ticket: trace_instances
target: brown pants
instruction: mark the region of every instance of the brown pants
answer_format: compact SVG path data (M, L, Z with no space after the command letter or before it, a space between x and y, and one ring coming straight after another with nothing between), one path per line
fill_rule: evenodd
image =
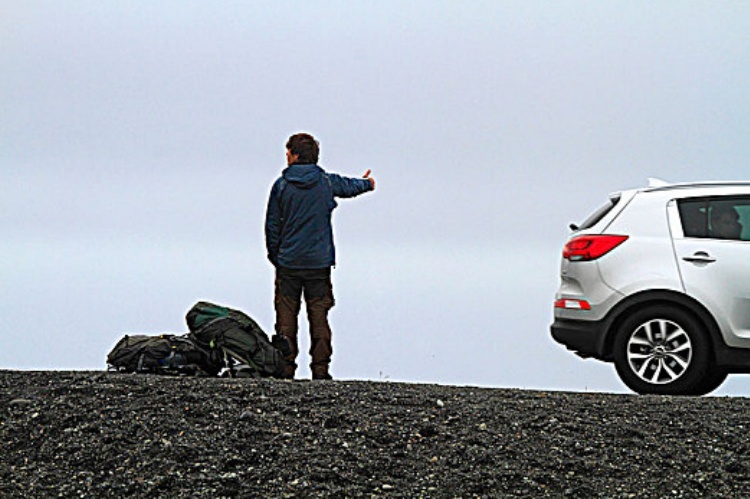
M278 334L287 338L291 352L287 358L288 368L284 376L292 379L297 366L296 361L299 352L298 345L298 316L301 305L301 298L304 293L311 343L309 352L311 359L310 367L314 378L327 378L332 352L331 331L328 321L328 312L335 304L333 294L330 268L318 269L288 269L277 266L275 284L275 296L274 301L276 313L275 329Z

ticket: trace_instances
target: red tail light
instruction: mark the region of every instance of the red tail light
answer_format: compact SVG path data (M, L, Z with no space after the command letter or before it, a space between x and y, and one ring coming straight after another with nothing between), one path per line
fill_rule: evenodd
M565 246L563 250L563 257L571 261L586 261L595 260L608 253L628 239L628 236L618 235L584 235L572 238Z
M585 300L577 299L559 299L554 302L554 307L563 309L586 310L591 310L591 306L589 302Z

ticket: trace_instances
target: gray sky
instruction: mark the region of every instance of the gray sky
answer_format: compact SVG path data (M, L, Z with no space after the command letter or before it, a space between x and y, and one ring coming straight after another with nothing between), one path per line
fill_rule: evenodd
M0 368L104 369L106 353L124 333L186 332L184 314L198 299L241 308L273 332L272 269L265 259L263 224L269 187L285 165L284 144L290 133L310 131L321 141L321 166L344 175L360 176L370 167L379 185L375 193L341 202L334 216L339 262L333 276L337 305L332 312L335 377L544 389L626 391L610 364L579 360L548 336L561 251L571 221L580 221L612 191L645 185L648 176L672 181L746 179L750 124L750 2L682 1L383 1L153 2L0 0L0 255ZM750 394L750 377L734 375L716 394ZM302 351L308 348L305 318L301 315Z

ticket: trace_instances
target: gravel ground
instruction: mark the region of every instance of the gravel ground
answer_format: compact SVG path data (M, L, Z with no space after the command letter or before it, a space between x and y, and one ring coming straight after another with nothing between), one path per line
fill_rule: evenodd
M0 497L506 497L510 496L631 497L750 497L750 404L746 398L689 398L535 391L360 381L293 381L175 377L87 372L34 372L0 371L0 443L3 447L0 468Z

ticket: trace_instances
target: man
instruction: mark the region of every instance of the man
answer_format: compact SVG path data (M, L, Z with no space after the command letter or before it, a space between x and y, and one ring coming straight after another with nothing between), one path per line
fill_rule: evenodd
M318 164L319 145L312 135L300 133L291 136L286 145L287 166L272 187L267 208L265 227L266 245L269 259L276 268L275 287L276 332L288 341L290 352L287 358L286 378L293 379L297 365L298 345L297 337L299 312L303 292L309 321L311 368L313 379L332 379L329 370L332 352L331 331L328 321L328 312L334 305L330 268L335 265L335 252L331 222L332 211L337 207L335 197L348 198L373 190L376 184L367 171L362 179L345 177L324 171Z
M713 204L711 212L711 233L713 237L720 239L732 239L739 240L742 232L743 228L739 221L739 214L733 206L724 204Z

